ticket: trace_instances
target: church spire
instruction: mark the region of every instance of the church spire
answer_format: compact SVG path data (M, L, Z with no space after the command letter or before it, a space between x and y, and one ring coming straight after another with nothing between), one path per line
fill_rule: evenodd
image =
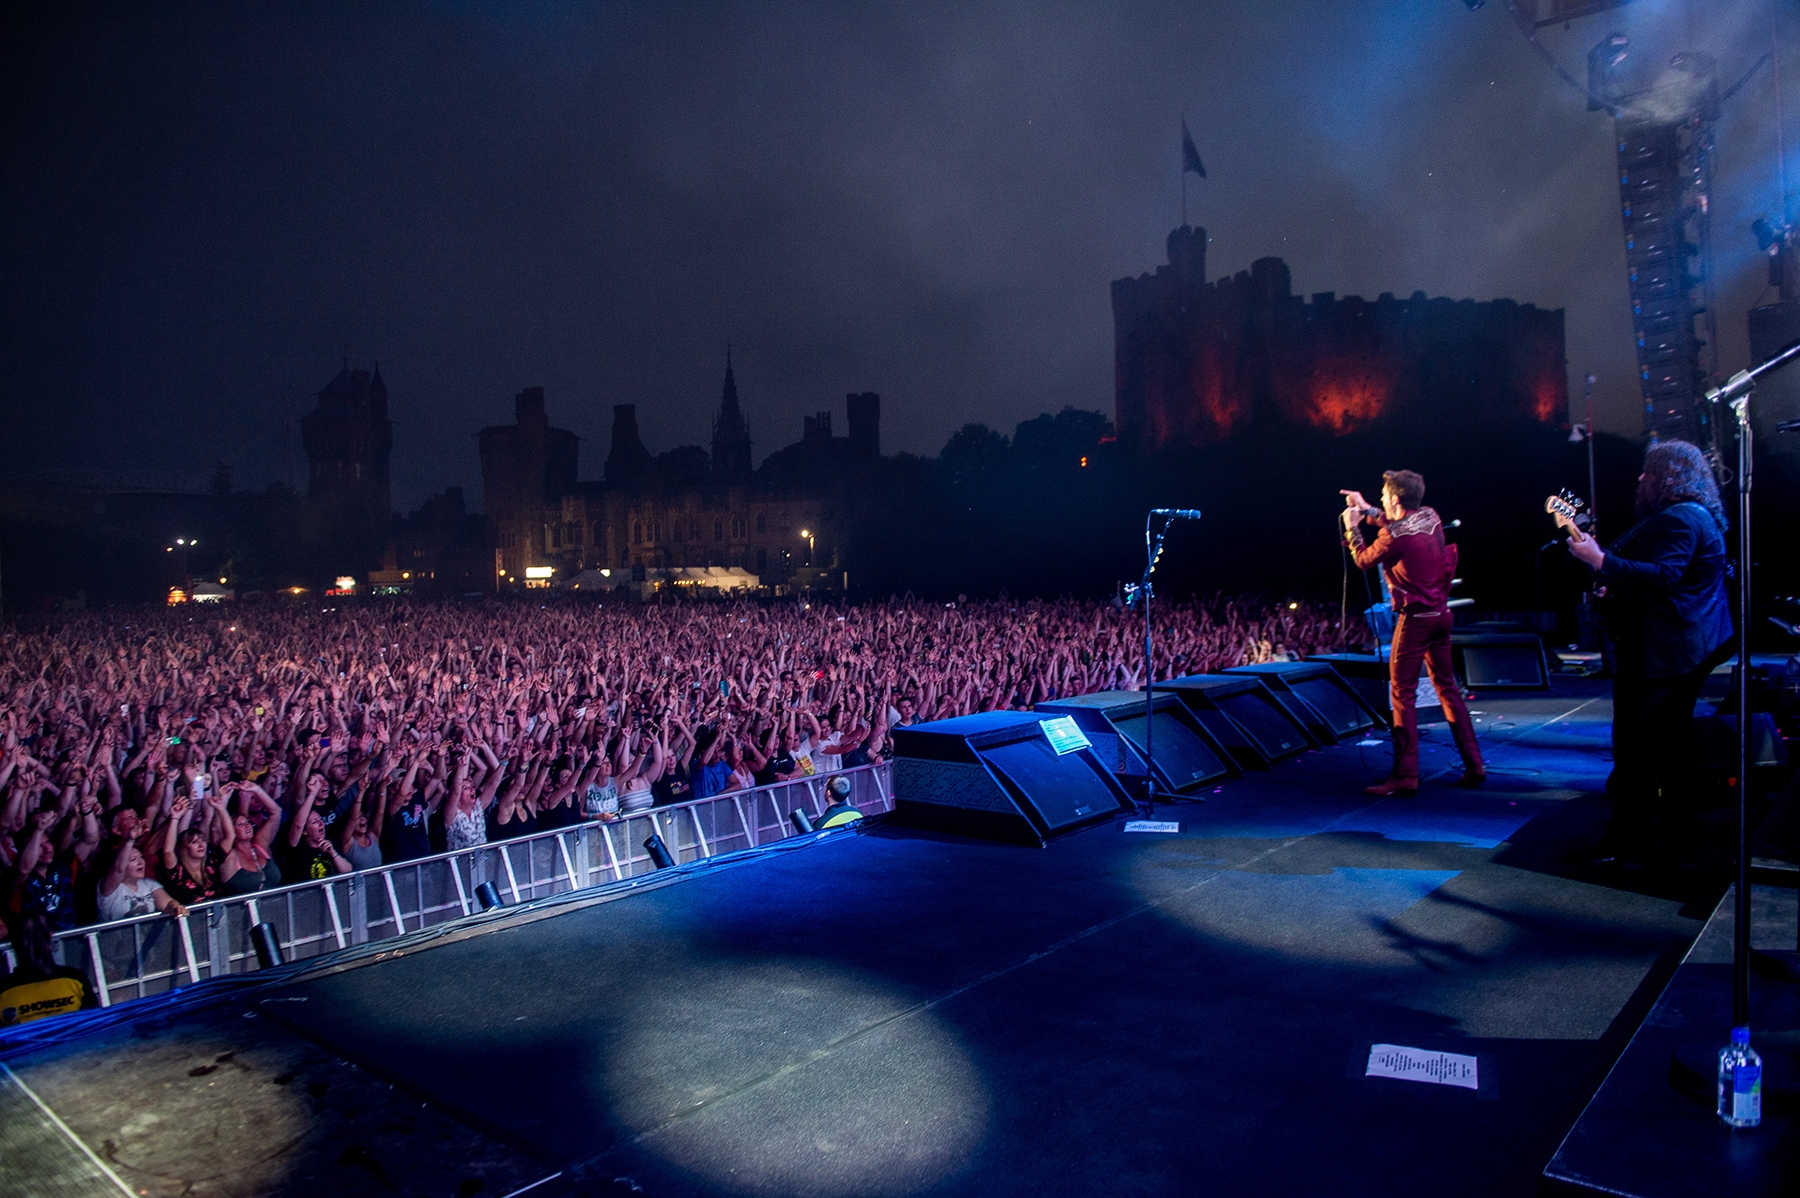
M719 411L713 430L712 467L715 476L731 480L746 479L751 473L751 442L746 422L739 404L731 357L731 348L728 342L726 368Z

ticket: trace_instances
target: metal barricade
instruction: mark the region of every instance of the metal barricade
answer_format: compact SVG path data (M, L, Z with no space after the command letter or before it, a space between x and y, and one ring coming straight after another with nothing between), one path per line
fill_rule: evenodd
M62 932L53 941L57 963L86 969L102 1007L258 967L249 930L258 923L272 923L288 960L303 959L449 922L478 911L477 888L490 881L509 905L629 879L657 868L643 844L657 834L678 865L779 841L795 833L790 814L797 809L816 819L826 807L826 774L627 814L612 822L592 822L464 850L192 906L183 918L150 915ZM882 762L841 772L852 784L851 802L867 815L892 810L891 764Z

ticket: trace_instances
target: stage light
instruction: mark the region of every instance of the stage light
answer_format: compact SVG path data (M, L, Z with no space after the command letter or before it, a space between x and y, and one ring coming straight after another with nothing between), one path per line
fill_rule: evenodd
M251 939L261 968L270 968L284 963L282 948L274 925L269 922L261 922L251 928Z
M939 1191L981 1156L993 1108L983 1071L955 1028L934 1010L919 1010L916 996L882 977L815 961L795 951L751 961L725 953L715 959L698 954L681 971L619 977L615 1001L621 1009L655 1011L653 1018L619 1020L602 1045L587 1050L598 1064L609 1116L627 1127L656 1127L639 1148L697 1181L696 1190L746 1196L812 1193L884 1198ZM897 1015L876 1033L888 1051L838 1050L821 1060L811 1028L835 1028L847 1012L851 1025ZM821 1119L780 1117L784 1094L821 1086L844 1086ZM719 1011L787 1011L799 996L824 1018L779 1023L789 1038L770 1035L762 1020L719 1020ZM780 1085L740 1092L734 1064L758 1060L770 1072L788 1069ZM707 1053L693 1052L692 1028L711 1027ZM895 1058L904 1062L904 1084L895 1084L890 1069ZM777 1115L768 1124L755 1123L765 1112Z
M502 906L503 901L493 881L485 881L476 888L475 892L483 912Z
M795 827L798 834L807 834L815 831L815 826L806 812L799 808L795 808L790 814L790 818Z
M675 861L658 834L653 834L642 843L658 870L669 868L675 865Z

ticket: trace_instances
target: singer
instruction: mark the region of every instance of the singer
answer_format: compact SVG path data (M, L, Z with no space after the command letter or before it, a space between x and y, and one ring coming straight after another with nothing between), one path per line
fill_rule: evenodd
M1397 618L1389 659L1393 738L1393 769L1389 777L1366 788L1365 793L1380 797L1415 794L1420 783L1416 703L1418 679L1422 663L1437 690L1465 767L1459 784L1479 787L1486 779L1485 765L1452 665L1448 595L1457 564L1457 547L1445 543L1439 514L1422 503L1426 483L1416 471L1385 471L1381 509L1370 506L1359 491L1345 490L1344 532L1359 569L1380 565L1384 570ZM1365 545L1360 527L1366 519L1380 529L1374 544Z

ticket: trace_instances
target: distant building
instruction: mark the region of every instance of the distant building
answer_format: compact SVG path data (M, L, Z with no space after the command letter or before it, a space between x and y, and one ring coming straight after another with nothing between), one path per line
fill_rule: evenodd
M467 513L462 487L453 485L441 493L430 496L418 510L393 520L392 535L381 570L369 572L367 580L371 590L423 594L458 594L492 590L493 560L482 515Z
M484 428L477 434L484 488L487 523L497 577L523 577L525 569L541 563L537 530L555 526L560 520L561 500L575 489L580 438L570 431L549 427L543 387L531 387L515 395L515 424Z
M331 570L358 572L376 562L386 541L391 508L389 462L393 442L392 423L388 416L388 393L377 365L373 372L349 368L347 363L317 395L318 407L301 419L302 440L310 462L304 521L305 536L323 551Z
M549 428L541 389L520 393L515 425L490 427L480 433L482 472L487 491L487 532L493 555L492 586L502 589L539 583L547 567L556 580L590 570L618 571L621 585L639 571L707 567L742 568L768 586L840 587L844 506L838 497L852 463L879 455L879 397L873 392L849 396L850 439L831 437L829 412L806 418L803 441L770 455L760 469L752 468L750 430L728 361L709 454L695 446L655 458L642 442L634 404L616 405L603 481L577 482L578 441L571 432Z
M1453 421L1461 428L1525 418L1555 425L1566 421L1567 395L1563 313L1503 299L1486 302L1383 295L1375 302L1319 292L1308 301L1292 294L1290 272L1281 258L1261 258L1235 276L1206 282L1206 230L1182 225L1168 236L1168 263L1149 274L1112 283L1115 336L1115 420L1118 437L1142 450L1216 442L1249 431L1305 428L1338 435L1404 414L1409 421Z

